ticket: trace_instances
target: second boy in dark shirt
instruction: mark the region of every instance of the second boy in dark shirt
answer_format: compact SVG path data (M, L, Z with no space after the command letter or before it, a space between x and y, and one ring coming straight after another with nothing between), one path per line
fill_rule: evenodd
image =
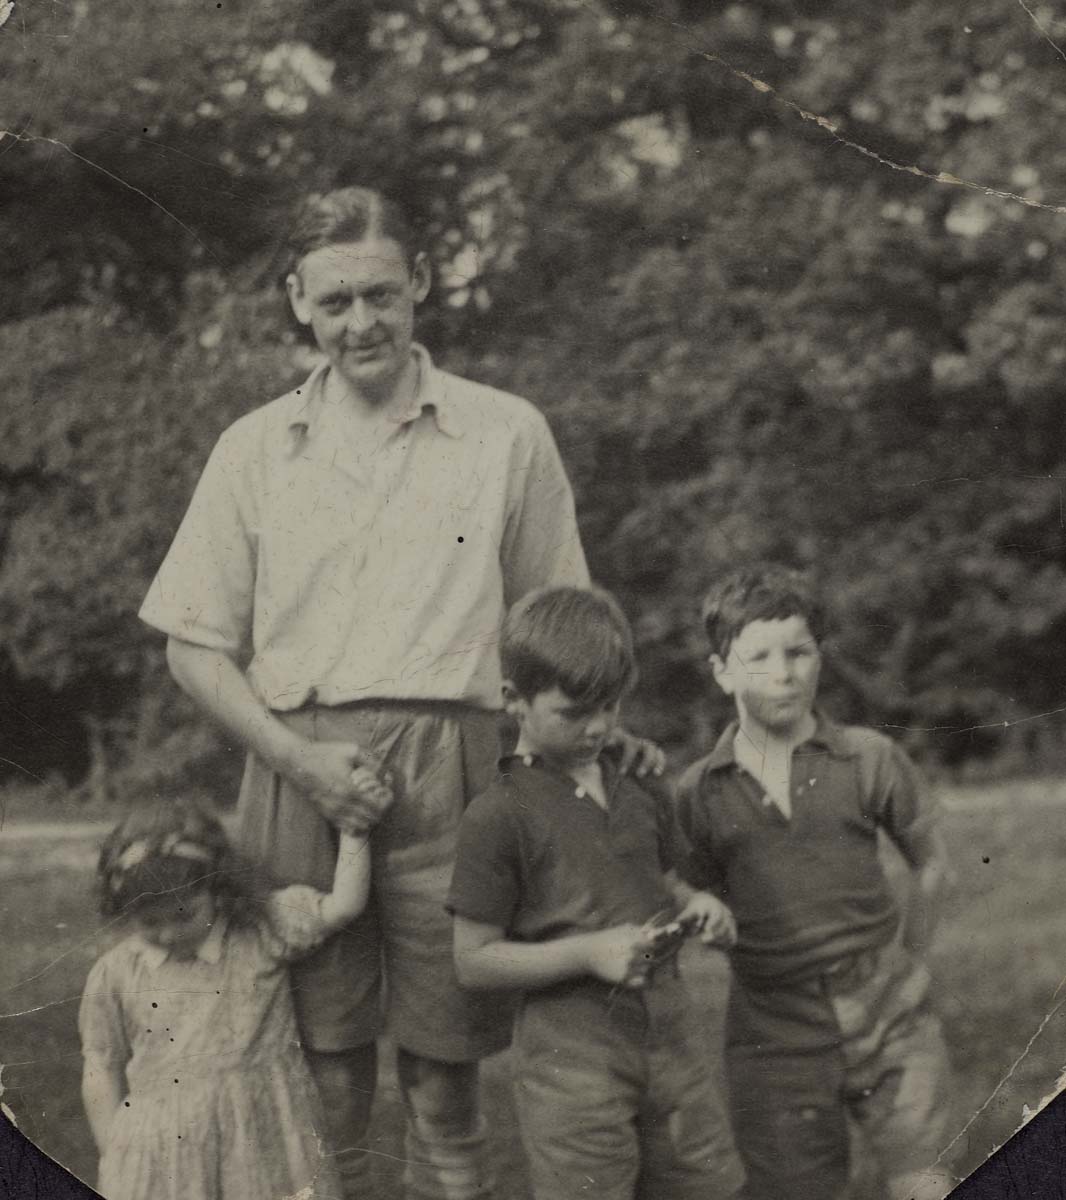
M501 642L505 702L520 731L515 754L502 761L497 781L471 804L463 819L449 905L455 915L455 953L458 978L470 988L511 987L524 993L514 1039L517 1105L536 1200L576 1200L592 1195L608 1200L725 1200L738 1192L742 1176L724 1111L694 1029L692 1008L673 959L655 967L652 928L678 914L695 920L707 941L731 937L733 920L720 902L685 885L673 871L679 855L672 807L664 792L620 774L603 747L635 671L630 631L617 605L602 592L557 587L532 594L511 609Z

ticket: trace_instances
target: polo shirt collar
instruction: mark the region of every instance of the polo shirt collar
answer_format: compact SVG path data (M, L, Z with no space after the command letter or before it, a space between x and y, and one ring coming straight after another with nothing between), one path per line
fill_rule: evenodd
M818 745L834 756L844 758L853 756L854 751L848 744L840 727L820 710L816 708L814 712L816 726L813 734L800 745ZM714 771L736 766L735 739L739 727L738 722L734 719L721 735L707 760L706 771Z
M546 763L542 757L536 754L520 754L512 753L501 756L498 760L498 769L501 774L507 774L517 766L524 766L530 769L543 771L556 779L565 780L573 787L576 795L582 797L587 794L585 788L569 776ZM602 770L604 787L608 794L612 793L616 785L620 771L618 753L610 748L606 748L600 752L598 760Z
M519 764L531 767L553 770L540 755L534 753L520 754L513 752L500 756L497 761L498 768L502 771ZM609 745L600 751L599 758L600 764L611 769L618 765L618 751Z
M447 376L435 367L427 350L419 344L412 344L412 353L419 368L416 389L410 405L398 418L398 424L407 424L428 411L434 418L437 428L448 437L461 438L467 432L463 416L450 392ZM304 383L285 397L289 408L287 427L297 441L310 435L321 418L321 412L324 401L324 387L330 367L328 361L318 364Z
M225 916L220 916L214 921L208 934L198 947L195 956L197 960L210 965L217 965L221 960L224 941L228 921ZM157 970L172 957L170 952L164 948L141 938L140 953L151 971Z

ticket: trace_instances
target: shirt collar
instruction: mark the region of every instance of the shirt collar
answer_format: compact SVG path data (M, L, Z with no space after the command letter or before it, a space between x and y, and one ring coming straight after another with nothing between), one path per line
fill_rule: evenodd
M419 367L417 387L410 406L399 417L398 424L406 424L415 420L427 411L431 413L439 430L447 436L457 438L463 437L466 431L461 412L456 404L449 385L449 377L435 367L428 351L420 344L412 344L412 353ZM324 387L330 367L328 362L319 363L302 385L285 396L289 409L287 425L295 445L311 434L320 419L324 398Z
M845 758L854 756L854 751L848 744L840 726L818 709L814 709L816 724L814 733L800 745L814 745L823 748L835 757ZM735 739L739 723L734 719L721 735L706 762L706 771L714 771L736 766Z
M195 956L197 960L210 965L217 965L221 960L225 934L228 922L226 916L220 916L214 921L208 934L198 947ZM151 970L157 970L172 957L170 952L162 947L141 938L140 953Z
M551 767L537 754L522 754L510 753L502 756L496 761L500 774L510 773L516 766L524 766L531 769L543 770L554 776L570 779ZM605 786L619 773L619 751L612 747L605 747L597 757L603 771Z

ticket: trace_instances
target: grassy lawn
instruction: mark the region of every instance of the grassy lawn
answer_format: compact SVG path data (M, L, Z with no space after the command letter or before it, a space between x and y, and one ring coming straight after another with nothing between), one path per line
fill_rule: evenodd
M949 1155L960 1174L973 1169L1019 1127L1025 1105L1033 1107L1053 1086L1066 1057L1066 911L1058 890L1066 853L1066 786L1057 791L1021 782L951 791L947 833L960 880L933 952L939 1002L946 1023L959 1078L959 1136ZM31 820L10 814L0 833L0 919L4 932L4 953L0 968L0 1057L5 1101L24 1133L82 1178L92 1179L96 1162L78 1094L77 1002L88 967L114 934L99 931L91 888L97 833L83 828L55 828L38 837ZM513 1200L526 1196L510 1099L507 1058L490 1061L485 1072L486 1108L493 1123L501 1175ZM402 1123L394 1076L384 1067L372 1140L383 1195L398 1195ZM691 955L689 978L698 989L712 1046L718 1036L726 976L718 955Z

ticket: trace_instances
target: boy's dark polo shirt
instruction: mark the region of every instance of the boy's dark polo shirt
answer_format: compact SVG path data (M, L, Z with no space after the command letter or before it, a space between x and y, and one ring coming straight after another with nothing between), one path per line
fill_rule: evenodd
M624 922L642 923L661 914L672 915L677 908L663 882L663 873L676 864L677 834L672 802L664 787L621 775L611 757L600 755L609 808L605 811L567 775L553 771L533 756L504 758L495 782L469 805L460 827L458 851L447 908L466 919L501 926L511 939L538 943L574 933L602 930Z
M736 762L734 751L735 723L727 729L710 755L689 767L679 785L678 820L692 847L686 876L696 886L715 891L730 906L738 922L739 939L731 960L743 983L756 988L800 981L821 973L846 956L883 945L895 935L900 911L877 854L877 829L882 828L893 840L934 820L938 812L916 767L894 741L868 728L838 726L818 714L816 732L792 754L791 821L768 799L758 781Z

